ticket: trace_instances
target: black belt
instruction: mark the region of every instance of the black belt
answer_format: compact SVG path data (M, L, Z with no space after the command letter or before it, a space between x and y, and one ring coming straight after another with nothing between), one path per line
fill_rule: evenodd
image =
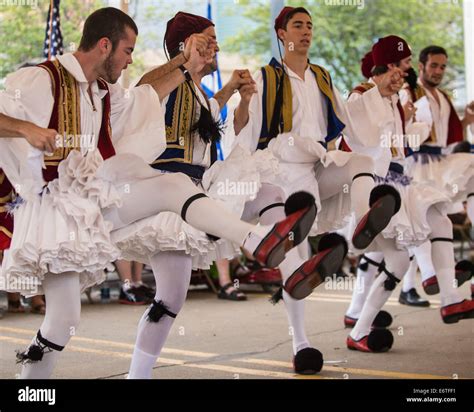
M413 154L422 153L422 154L426 154L441 155L442 153L442 148L438 146L433 146L421 145L418 151L413 152Z
M162 170L162 171L178 173L180 172L185 174L195 179L202 180L203 175L206 169L202 166L183 163L177 162L168 162L164 163L159 163L150 165L155 169Z
M399 174L403 174L404 172L404 167L398 163L392 162L391 162L389 166L389 171L394 172Z

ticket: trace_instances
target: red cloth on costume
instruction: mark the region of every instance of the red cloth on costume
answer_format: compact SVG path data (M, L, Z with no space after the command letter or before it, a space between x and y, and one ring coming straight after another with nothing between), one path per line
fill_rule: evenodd
M184 45L184 41L193 34L202 32L207 28L214 25L214 23L208 19L201 16L183 12L178 12L173 18L168 21L165 36L166 47L169 53L177 49L182 45Z
M295 9L294 7L288 7L288 6L283 8L278 16L275 20L274 28L278 36L278 29L283 29L284 27L284 22L287 15L289 13Z
M373 58L372 51L369 51L361 60L361 71L364 77L368 79L372 77L372 72L371 74L372 69L374 66L374 62Z

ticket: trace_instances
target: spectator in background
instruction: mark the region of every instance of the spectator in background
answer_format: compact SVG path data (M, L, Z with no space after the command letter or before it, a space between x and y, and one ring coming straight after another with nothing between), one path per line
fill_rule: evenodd
M235 301L243 301L247 300L247 296L243 292L239 290L237 286L232 282L230 274L230 261L226 259L222 259L215 262L217 269L219 280L219 284L220 288L218 294L218 298L223 299Z
M8 305L8 312L13 313L24 313L26 308L22 305L20 293L7 293ZM30 313L44 315L46 307L43 295L39 295L31 298L31 306ZM0 250L0 267L3 259L3 252L4 251ZM0 318L4 317L3 316L3 310L0 310Z
M142 282L142 278L143 264L138 262L131 262L124 260L117 260L115 263L119 277L122 283L120 288L119 303L133 305L142 305L151 303L153 301L155 294L153 288L149 287Z

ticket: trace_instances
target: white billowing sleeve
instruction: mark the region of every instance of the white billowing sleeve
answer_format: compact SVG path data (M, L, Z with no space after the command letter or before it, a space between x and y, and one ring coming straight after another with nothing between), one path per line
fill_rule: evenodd
M353 93L350 97L359 95L359 98L353 98L346 101L343 100L338 90L334 87L334 93L336 104L336 109L341 120L346 126L344 130L344 135L348 136L349 140L359 145L372 147L380 145L380 138L384 129L393 119L391 112L385 103L377 87L373 88L362 94Z
M406 134L409 146L414 150L418 150L421 145L427 140L431 132L431 128L427 123L421 122L410 122L406 127Z
M117 84L109 84L109 90L111 94L111 116L112 138L115 149L117 154L128 153L134 154L142 158L145 162L150 163L160 156L166 148L166 140L164 112L161 105L158 95L151 85L146 84L129 89L125 89Z
M215 121L220 121L221 119L221 111L219 103L216 99L212 97L212 98L209 99L209 102L212 116Z
M54 103L50 76L44 69L36 67L30 67L21 69L7 77L5 85L5 91L0 92L0 113L21 120L28 121L44 128L48 127ZM43 161L43 152L33 147L23 138L4 138L0 136L0 165L19 194L26 200L31 196L41 192L44 183L42 173Z
M398 94L399 94L400 101L403 107L407 102L412 100L409 91L405 88L401 90L400 90Z
M235 133L234 126L234 117L235 113L230 113L227 119L227 126L224 138L224 147L232 149L238 145L245 148L251 152L255 152L257 148L262 125L262 110L263 80L261 70L258 70L253 76L254 81L256 82L257 92L251 99L249 107L249 119L245 127L240 132L237 136Z
M386 170L385 165L389 164L391 157L391 153L386 146L380 143L384 133L389 133L390 126L394 127L395 120L392 112L389 118L380 130L376 140L366 141L361 144L359 140L353 138L353 135L346 135L344 129L344 138L347 143L353 152L367 155L376 160L376 173L379 175L386 175ZM348 101L351 103L362 100L363 94L354 92L349 96ZM382 105L387 106L387 102L382 101Z

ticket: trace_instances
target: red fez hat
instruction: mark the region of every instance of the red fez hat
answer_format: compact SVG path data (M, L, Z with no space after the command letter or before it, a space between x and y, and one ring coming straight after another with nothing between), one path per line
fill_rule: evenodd
M214 25L214 23L208 19L201 16L183 12L178 12L172 19L168 21L164 39L169 53L179 48L181 43L182 45L186 39L193 34L202 32L207 28Z
M406 41L398 36L391 35L380 39L374 45L372 50L374 65L379 66L383 66L387 65L391 63L395 63L407 57L411 56L412 52Z
M275 22L274 27L278 38L278 29L283 29L286 16L292 11L296 8L292 7L288 7L288 6L283 8L278 16L275 20Z
M372 69L374 66L374 62L372 52L371 50L370 52L366 53L364 57L362 58L361 63L361 71L364 77L368 79L373 76L372 75Z

